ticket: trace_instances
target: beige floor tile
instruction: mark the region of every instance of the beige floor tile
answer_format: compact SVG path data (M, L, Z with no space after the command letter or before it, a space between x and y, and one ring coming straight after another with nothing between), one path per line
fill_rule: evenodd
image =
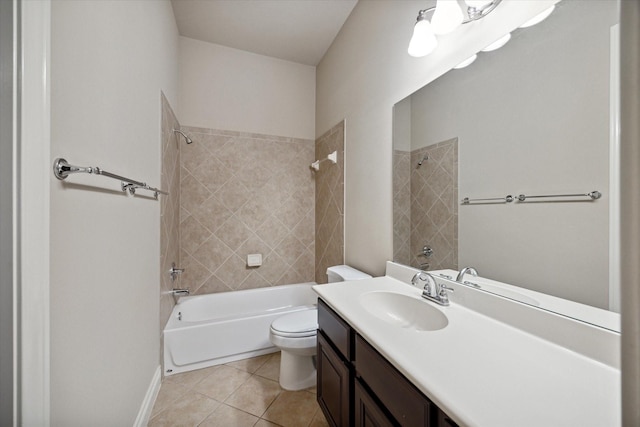
M288 427L308 426L313 418L317 409L316 396L312 393L305 391L299 391L293 392L287 391L283 391L268 409L262 417L267 420Z
M247 413L223 404L222 404L198 426L203 427L253 427L260 418Z
M255 427L280 427L279 425L268 421L263 419L260 419L255 425Z
M278 382L254 375L237 389L230 397L226 399L224 403L257 416L260 417L267 409L282 391Z
M188 392L187 388L179 384L164 381L161 385L159 392L153 407L151 417L155 416Z
M272 355L255 373L255 374L275 381L279 381L280 363L280 354L279 352Z
M319 406L309 426L310 427L329 427L329 425L321 409L320 410Z
M165 377L164 382L168 381L174 383L180 384L190 389L196 384L205 378L210 374L216 370L216 366L211 367L177 374Z
M177 427L196 426L201 422L218 407L222 404L221 403L195 392L189 392L183 396L154 417L150 420L149 427Z
M268 354L251 358L228 363L226 365L254 374L272 355Z
M225 365L218 365L206 378L199 382L194 386L193 390L199 392L219 401L223 401L227 398L245 382L251 377L251 374Z

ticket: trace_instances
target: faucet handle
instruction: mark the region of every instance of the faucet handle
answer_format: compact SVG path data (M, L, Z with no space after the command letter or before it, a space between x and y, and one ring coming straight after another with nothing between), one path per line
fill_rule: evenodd
M443 303L448 305L449 300L448 297L448 292L454 292L454 289L449 287L444 284L440 284L439 287L438 296L442 302Z
M447 290L448 291L451 292L455 292L454 289L449 287L444 284L440 284L439 289L440 289L439 293L442 295L446 295Z

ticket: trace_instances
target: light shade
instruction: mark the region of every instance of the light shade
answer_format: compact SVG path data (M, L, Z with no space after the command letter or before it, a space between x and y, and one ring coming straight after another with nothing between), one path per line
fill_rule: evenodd
M503 36L483 49L481 51L488 52L498 49L505 45L510 39L512 34L508 33L507 34Z
M438 35L442 35L450 33L462 24L464 18L463 13L456 0L437 0L436 8L431 21L433 32Z
M470 7L472 7L476 9L481 9L490 3L494 0L465 0L466 4Z
M461 69L466 67L472 63L477 59L477 55L475 54L458 64L458 65L452 68L457 69Z
M555 5L552 5L552 6L540 13L524 23L518 28L526 28L537 24L541 22L545 19L552 13L555 8Z
M416 57L420 57L425 56L434 51L438 43L430 23L427 19L419 19L415 25L413 35L409 44L408 51L409 55Z

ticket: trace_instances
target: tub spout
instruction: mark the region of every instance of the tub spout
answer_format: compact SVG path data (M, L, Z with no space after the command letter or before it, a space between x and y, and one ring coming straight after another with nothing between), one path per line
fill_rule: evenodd
M189 296L190 292L189 289L172 289L172 291L171 292L174 298L174 300L176 303L176 305L179 301L179 298L185 296Z

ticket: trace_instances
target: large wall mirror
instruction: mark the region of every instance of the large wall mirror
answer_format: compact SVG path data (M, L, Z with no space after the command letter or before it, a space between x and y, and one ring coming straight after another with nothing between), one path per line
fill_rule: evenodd
M582 1L563 0L546 20L533 27L514 30L511 40L498 51L480 53L476 61L464 69L453 69L394 106L394 261L431 270L474 266L481 276L597 308L617 311L616 294L617 182L618 172L615 159L617 118L615 105L616 93L618 2L607 0ZM593 201L590 197L529 198L523 202L505 202L505 196L586 194L596 190L602 195ZM462 198L479 199L492 198L503 199L464 204ZM434 252L425 257L425 246Z

